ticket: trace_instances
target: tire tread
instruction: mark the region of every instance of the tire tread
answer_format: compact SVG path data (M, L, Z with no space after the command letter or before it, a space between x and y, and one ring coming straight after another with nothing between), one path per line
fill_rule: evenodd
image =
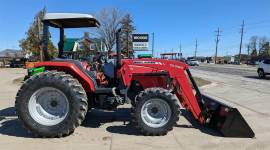
M87 114L88 103L86 93L82 86L77 79L73 78L71 75L64 73L66 72L51 71L47 71L31 77L25 81L19 90L16 96L15 104L16 112L18 116L19 120L21 120L22 124L22 126L30 132L36 137L52 138L57 137L61 137L69 135L74 132L75 128L80 125L85 118L86 112ZM66 119L65 125L60 127L62 128L61 129L57 131L52 131L49 133L43 133L29 124L33 123L28 121L30 120L23 116L24 111L22 110L21 109L21 105L27 105L21 101L22 98L26 96L23 94L27 91L25 90L31 90L32 83L33 84L38 84L39 82L40 81L53 82L53 81L57 82L61 82L67 85L66 86L65 88L70 88L68 89L72 91L74 97L75 97L72 101L73 105L78 105L76 106L76 110L72 110L76 117L71 118L70 120Z

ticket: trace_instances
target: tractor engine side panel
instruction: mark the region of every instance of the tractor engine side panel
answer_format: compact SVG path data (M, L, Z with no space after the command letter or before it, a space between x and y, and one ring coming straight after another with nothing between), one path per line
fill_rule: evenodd
M161 88L167 89L167 85L166 80L167 77L163 76L158 77L160 76L133 76L132 81L136 81L139 82L143 89L154 87L163 87Z

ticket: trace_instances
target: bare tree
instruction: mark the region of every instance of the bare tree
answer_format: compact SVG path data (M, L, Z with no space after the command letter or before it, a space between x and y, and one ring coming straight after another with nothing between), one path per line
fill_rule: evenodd
M258 44L259 54L262 54L263 52L263 48L266 43L268 40L266 36L262 36L264 37L259 37L258 43L259 42Z
M248 55L250 55L250 44L246 44L247 52Z
M101 25L100 28L98 28L97 32L108 50L108 53L111 53L112 49L116 42L116 38L115 34L117 30L120 26L120 23L122 16L119 10L115 8L111 9L110 9L105 8L101 10L97 16L98 20L99 20Z
M251 50L251 56L253 57L257 56L258 52L257 51L257 46L258 36L252 36L250 39L249 46Z
M250 44L252 51L253 49L257 50L257 48L258 36L252 36L250 39Z

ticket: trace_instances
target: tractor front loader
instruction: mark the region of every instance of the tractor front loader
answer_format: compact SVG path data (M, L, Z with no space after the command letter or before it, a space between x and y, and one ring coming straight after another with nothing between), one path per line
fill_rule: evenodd
M115 59L100 55L97 59L90 64L76 60L68 59L63 56L64 28L98 27L99 23L93 16L84 14L54 13L45 15L43 22L43 52L45 57L45 61L35 63L33 68L28 69L28 73L23 84L17 94L15 105L18 116L27 130L31 131L34 135L44 137L61 137L71 134L82 122L85 118L86 113L96 108L110 110L117 109L118 106L126 103L131 104L132 108L131 115L134 126L140 130L143 134L155 136L167 134L179 120L180 109L180 105L187 110L192 113L193 117L201 124L215 129L221 132L224 136L241 137L255 137L254 133L237 109L221 103L200 93L199 89L192 77L187 64L177 61L150 58L134 59L123 59L119 45L117 40L117 56ZM58 58L49 58L47 48L48 42L48 27L51 26L60 29L59 55ZM116 34L118 40L120 29Z

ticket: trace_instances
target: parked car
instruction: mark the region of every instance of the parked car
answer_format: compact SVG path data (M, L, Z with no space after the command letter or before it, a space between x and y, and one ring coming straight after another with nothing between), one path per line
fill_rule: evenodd
M270 75L270 59L266 59L261 61L260 60L257 71L258 72L258 76L261 78L263 78L267 75Z
M199 66L199 61L194 59L189 59L191 60L187 60L187 64L191 66Z
M13 58L10 64L10 67L13 68L23 68L25 65L26 59L24 58Z

